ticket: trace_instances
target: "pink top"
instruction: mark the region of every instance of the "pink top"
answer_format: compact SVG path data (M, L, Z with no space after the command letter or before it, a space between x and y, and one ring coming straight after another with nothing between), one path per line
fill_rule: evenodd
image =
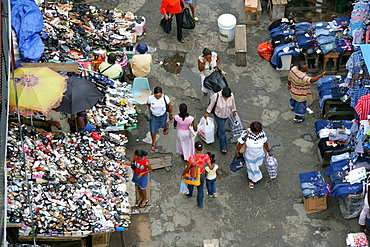
M206 111L210 114L217 100L217 104L215 110L215 114L220 118L228 118L231 112L237 111L236 110L234 96L232 93L231 96L225 100L222 96L222 92L221 91L219 92L214 94L211 99L210 103ZM217 98L217 94L218 96L218 101Z
M189 126L190 126L194 119L194 117L190 116L186 117L184 121L179 115L176 115L175 118L175 120L178 124L178 129L181 130L189 130Z

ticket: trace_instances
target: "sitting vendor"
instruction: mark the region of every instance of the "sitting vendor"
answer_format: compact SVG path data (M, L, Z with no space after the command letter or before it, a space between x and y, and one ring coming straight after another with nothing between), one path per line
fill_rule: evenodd
M45 119L51 126L51 131L54 132L59 132L70 133L71 131L69 123L70 114L67 114L59 111L53 110L45 117Z
M107 62L102 62L99 67L99 72L104 75L111 79L119 79L121 76L123 72L123 71L122 67L118 64L114 64L116 63L116 54L112 53L111 53L108 55Z
M87 131L91 133L92 132L96 130L96 128L90 124L87 120L87 115L86 111L81 112L77 113L77 124L78 130L79 132L83 132Z
M136 50L139 54L134 55L131 62L129 66L130 72L130 79L133 79L133 77L147 77L150 72L151 68L150 66L152 63L152 58L151 54L146 54L147 50L148 52L148 48L144 43L137 45Z

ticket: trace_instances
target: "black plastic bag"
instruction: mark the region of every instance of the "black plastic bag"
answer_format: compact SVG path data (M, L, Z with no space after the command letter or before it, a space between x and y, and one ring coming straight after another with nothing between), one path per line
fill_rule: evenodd
M168 18L168 20L165 19L165 17L163 17L160 23L160 25L163 29L165 32L169 34L171 32L172 26L172 16Z
M234 157L230 165L230 169L234 172L238 171L239 170L244 167L245 163L245 158L244 160L243 154L239 154L239 157L238 158Z
M182 28L185 29L194 29L195 27L195 22L193 18L190 13L189 8L185 8L183 11L183 23Z
M216 93L217 92L221 91L223 88L228 87L228 84L225 77L219 72L221 71L214 71L213 73L205 78L203 84L206 89L209 89Z

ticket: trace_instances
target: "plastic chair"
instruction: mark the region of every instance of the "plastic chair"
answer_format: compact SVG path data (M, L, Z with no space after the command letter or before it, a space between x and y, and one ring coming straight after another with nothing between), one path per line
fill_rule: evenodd
M140 90L148 90L151 92L150 86L147 78L134 78L134 80L132 88L133 98L134 96L135 101L132 103L137 104L146 104L144 103L140 103L136 101L136 99L142 95L142 91L141 93Z

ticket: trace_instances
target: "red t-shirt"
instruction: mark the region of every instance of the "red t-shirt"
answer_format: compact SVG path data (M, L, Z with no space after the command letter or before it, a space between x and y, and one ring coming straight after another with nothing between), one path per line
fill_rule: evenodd
M205 153L200 155L196 154L193 155L188 158L188 163L193 165L197 165L200 169L200 172L201 174L204 173L204 164L210 162L210 158L208 154Z
M165 13L172 14L177 14L182 12L182 8L180 2L181 1L183 2L183 0L166 0L162 0L162 3L160 7L160 13L163 15L167 14Z
M138 175L147 171L148 171L148 167L146 165L147 162L149 162L147 158L144 157L143 160L140 161L136 158L134 158L134 160L135 170L134 170L136 175ZM149 174L147 174L142 175L145 176Z

